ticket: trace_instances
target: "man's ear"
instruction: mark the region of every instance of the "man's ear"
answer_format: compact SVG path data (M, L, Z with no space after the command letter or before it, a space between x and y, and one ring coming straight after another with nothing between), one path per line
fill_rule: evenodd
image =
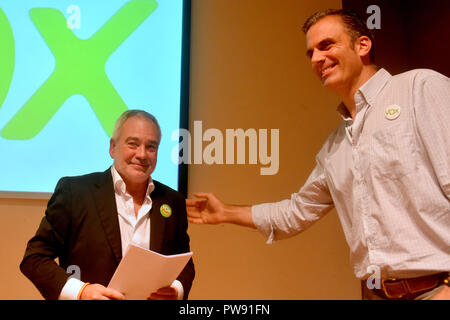
M115 147L115 145L116 147L115 142L113 138L110 139L110 144L109 153L112 159L113 158L114 160L114 155Z
M372 48L372 42L369 37L365 36L360 36L356 41L356 45L357 51L360 57L363 58L369 58L370 60L370 51Z

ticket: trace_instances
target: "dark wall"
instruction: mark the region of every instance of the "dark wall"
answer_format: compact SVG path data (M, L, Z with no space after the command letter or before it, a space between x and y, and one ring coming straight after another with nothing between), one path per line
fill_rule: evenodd
M372 15L366 9L371 5L379 5L381 14L381 29L374 29L376 44L376 64L385 68L393 74L416 68L430 68L440 72L450 77L450 1L444 0L342 0L343 8L356 10L362 17L368 18Z

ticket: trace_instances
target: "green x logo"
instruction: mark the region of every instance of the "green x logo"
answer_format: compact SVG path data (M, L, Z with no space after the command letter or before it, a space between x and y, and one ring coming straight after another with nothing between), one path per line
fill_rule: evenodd
M87 99L107 134L112 135L114 123L121 113L126 110L127 106L113 86L105 72L105 64L114 51L148 18L158 5L155 0L132 0L127 3L95 34L91 38L84 40L80 39L67 27L64 15L56 9L38 8L30 10L30 17L39 31L55 57L56 63L55 70L46 81L7 124L2 131L2 136L7 139L25 140L35 137L45 126L69 97L76 94L81 94ZM0 82L0 102L2 97L2 86ZM0 24L2 16L0 11Z
M0 108L6 98L10 85L12 79L14 68L15 54L15 50L13 32L10 24L5 14L0 7L0 38L2 41L2 50L0 50L0 68L2 75L0 78Z

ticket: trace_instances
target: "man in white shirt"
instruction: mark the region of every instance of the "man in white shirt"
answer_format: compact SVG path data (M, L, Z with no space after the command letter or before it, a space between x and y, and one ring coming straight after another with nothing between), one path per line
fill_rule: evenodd
M226 206L212 194L202 193L194 195L207 200L187 200L190 222L211 224L225 222L256 228L271 242L298 234L336 207L350 251L355 274L360 280L366 280L372 275L370 266L376 266L381 270L380 288L371 288L363 281L364 298L402 299L449 298L448 275L450 263L450 109L450 83L448 78L431 70L415 70L394 76L374 65L373 48L373 37L363 21L354 13L343 10L329 10L312 15L305 24L307 55L311 60L313 70L326 88L338 94L343 102L337 109L343 119L342 123L328 138L316 158L317 164L304 186L288 200L245 207Z
M142 110L126 110L117 121L110 142L110 154L114 161L113 166L105 171L76 177L65 177L59 181L35 236L29 241L20 269L33 283L46 299L87 299L91 300L126 299L123 294L107 286L129 244L134 244L166 255L190 252L187 230L187 217L184 196L151 178L156 165L158 148L161 138L161 132L158 122L153 116ZM179 276L170 286L149 294L149 299L187 299L195 274L192 258ZM80 270L79 279L70 276L66 271L74 266ZM59 257L59 266L53 260Z

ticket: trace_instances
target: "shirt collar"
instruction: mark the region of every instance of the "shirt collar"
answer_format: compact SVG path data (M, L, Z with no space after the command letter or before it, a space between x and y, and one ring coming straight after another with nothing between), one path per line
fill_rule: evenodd
M390 79L392 77L389 72L382 68L381 68L367 81L359 88L355 94L355 103L357 99L361 99L361 95L369 105L374 105L375 100L379 93Z
M126 191L126 186L124 181L114 166L113 164L111 167L111 171L113 182L115 192L119 194L120 195L129 196ZM151 177L150 175L149 177L148 184L145 197L150 198L149 196L153 191L155 188L155 186Z
M347 121L352 120L351 115L348 110L345 106L344 103L341 102L338 106L337 109L337 111L343 119L343 120Z
M354 96L355 103L357 108L357 113L361 110L364 105L368 104L369 106L374 104L376 98L380 92L391 78L391 74L383 68L381 68L367 81L357 90ZM345 121L352 117L343 103L338 106L337 111Z

